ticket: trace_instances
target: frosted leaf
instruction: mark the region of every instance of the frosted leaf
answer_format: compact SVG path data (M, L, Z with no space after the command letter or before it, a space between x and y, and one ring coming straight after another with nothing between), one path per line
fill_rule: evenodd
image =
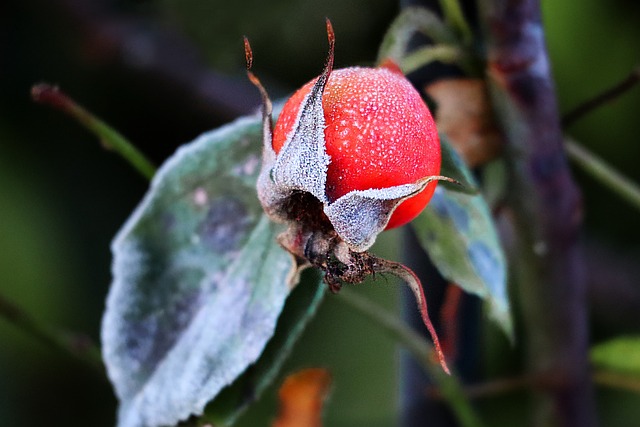
M293 265L291 256L278 245L276 237L281 230L264 215L255 193L257 169L252 166L260 149L261 123L257 117L248 117L209 133L180 148L158 171L147 194L113 242L113 279L102 324L102 344L104 361L120 402L118 425L124 427L174 425L192 415L202 414L207 404L232 384L239 384L254 397L266 386L299 333L299 328L313 312L318 300L315 296L305 297L305 310L296 315L294 326L277 328L282 354L260 357L272 336L291 289L288 282ZM245 397L225 406L226 413L236 412L250 400ZM250 375L245 372L251 364L253 368Z

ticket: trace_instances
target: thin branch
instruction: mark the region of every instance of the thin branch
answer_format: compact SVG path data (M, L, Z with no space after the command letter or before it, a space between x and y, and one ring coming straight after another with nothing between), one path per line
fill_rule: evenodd
M538 378L526 375L490 380L485 382L463 386L462 390L466 398L474 400L478 399L494 397L497 395L533 388L543 388L547 385L553 383L552 379ZM636 393L640 393L640 378L604 370L597 370L592 373L592 378L593 382L599 385L628 391ZM428 396L433 399L444 400L444 397L439 389L435 387L430 387L427 391Z
M603 370L594 371L593 377L594 383L604 386L621 389L637 393L640 393L640 380L639 378L627 375Z
M518 376L514 377L496 379L476 384L464 385L463 392L468 399L477 399L496 396L497 395L534 387L541 382L537 379L530 376ZM429 388L427 391L429 397L442 400L443 398L442 393L436 388Z
M83 334L66 332L62 332L49 327L37 321L16 305L0 295L0 318L3 318L30 336L35 338L42 343L48 346L71 356L98 372L103 373L103 367L99 348L94 345L90 338Z
M492 380L481 383L468 385L464 386L462 390L465 396L469 399L477 399L493 397L497 395L523 390L529 388L543 388L553 383L553 379L549 378L546 379L526 376L519 376ZM599 385L637 393L640 393L640 378L635 377L625 374L604 370L597 370L592 373L591 377L594 383ZM434 387L427 389L428 394L431 398L445 400L441 391Z
M43 104L48 105L65 113L72 117L80 124L99 138L105 148L115 151L131 164L139 173L149 180L155 175L155 168L137 148L118 132L89 112L56 87L46 84L39 84L32 87L31 94L34 101Z
M640 210L640 185L630 179L619 172L603 160L583 146L579 144L570 138L566 138L564 142L565 148L568 155L572 160L599 182L604 185L634 207Z
M454 375L449 376L443 372L434 356L434 350L424 337L405 324L395 315L364 297L349 289L344 289L340 292L338 300L346 303L363 315L374 321L384 331L391 336L399 343L409 350L424 369L437 383L444 400L446 400L461 426L469 427L483 425L464 395L461 386Z
M564 115L562 119L562 126L565 128L571 125L592 111L614 100L630 90L637 84L640 83L640 66L638 66L623 80L583 103Z

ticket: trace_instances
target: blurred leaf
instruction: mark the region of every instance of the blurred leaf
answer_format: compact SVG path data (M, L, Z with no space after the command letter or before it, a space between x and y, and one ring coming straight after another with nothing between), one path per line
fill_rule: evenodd
M412 223L419 240L442 275L468 292L478 295L488 303L490 315L511 339L514 334L506 285L506 262L489 209L482 195L452 191L446 186L439 184L429 205ZM473 177L454 150L443 140L443 157L451 156L450 162L457 167L465 180L465 186L478 187ZM450 173L445 167L443 159L443 175Z
M472 195L478 194L479 192L476 182L468 168L457 152L450 143L446 135L440 132L439 136L441 144L441 155L442 159L440 175L455 179L461 184L458 185L444 181L440 182L437 186L442 186L451 191L464 193Z
M601 368L640 377L640 336L629 336L627 337L619 337L594 346L590 349L590 358L592 363Z
M405 7L392 23L387 31L379 48L378 56L377 60L378 64L382 63L386 60L390 59L399 64L400 64L408 49L411 40L417 33L421 33L434 40L434 42L451 45L455 45L457 41L456 35L441 19L437 14L428 9L421 7Z
M113 284L108 298L102 332L104 359L121 404L119 414L119 426L143 426L172 425L194 414L201 414L206 404L257 360L274 331L278 317L290 290L287 283L293 260L276 242L277 229L263 214L255 193L255 184L260 162L261 125L259 117L244 118L202 136L192 143L182 147L158 172L147 195L114 240Z
M493 119L492 109L489 99L485 79L473 78L453 78L451 79L441 79L427 86L425 91L438 105L435 115L436 123L440 133L446 135L446 141L453 146L463 159L465 164L472 168L485 164L499 155L503 145L501 137Z
M324 402L329 392L331 381L331 376L327 370L319 368L309 368L290 375L286 378L279 390L280 406L280 412L277 418L273 424L273 427L320 427L322 424L322 410Z

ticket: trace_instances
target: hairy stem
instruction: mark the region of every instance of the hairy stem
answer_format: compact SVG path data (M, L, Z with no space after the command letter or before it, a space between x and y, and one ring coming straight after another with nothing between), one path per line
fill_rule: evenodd
M578 241L581 230L581 195L571 176L563 145L563 138L545 44L539 0L485 0L480 2L480 15L486 39L487 70L494 109L506 141L505 154L508 166L508 187L507 205L515 230L516 240L509 252L512 257L513 275L517 285L525 332L524 338L527 351L528 374L534 377L553 378L552 382L535 391L533 425L560 427L588 427L596 425L593 396L588 367L588 330L584 260Z

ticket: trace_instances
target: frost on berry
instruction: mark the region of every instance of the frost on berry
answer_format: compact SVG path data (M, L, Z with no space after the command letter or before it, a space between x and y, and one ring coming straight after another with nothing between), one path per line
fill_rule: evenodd
M257 185L258 196L265 212L273 221L284 223L288 228L278 238L279 243L294 256L298 271L311 265L325 272L325 281L333 292L337 292L344 283L360 283L368 276L375 273L393 274L408 283L416 298L424 322L432 336L442 367L448 372L436 334L429 320L422 286L413 272L400 264L379 258L367 252L378 236L387 226L396 208L404 201L423 191L430 182L451 179L439 176L425 176L413 182L376 188L352 190L336 197L328 195L327 179L332 157L327 153L325 112L323 108L323 95L333 69L335 39L331 25L327 19L327 29L330 48L324 69L300 104L292 128L286 136L284 143L276 154L273 145L272 105L267 93L257 77L250 71L252 64L252 50L245 38L245 49L249 79L260 91L263 102L263 153L262 166Z

